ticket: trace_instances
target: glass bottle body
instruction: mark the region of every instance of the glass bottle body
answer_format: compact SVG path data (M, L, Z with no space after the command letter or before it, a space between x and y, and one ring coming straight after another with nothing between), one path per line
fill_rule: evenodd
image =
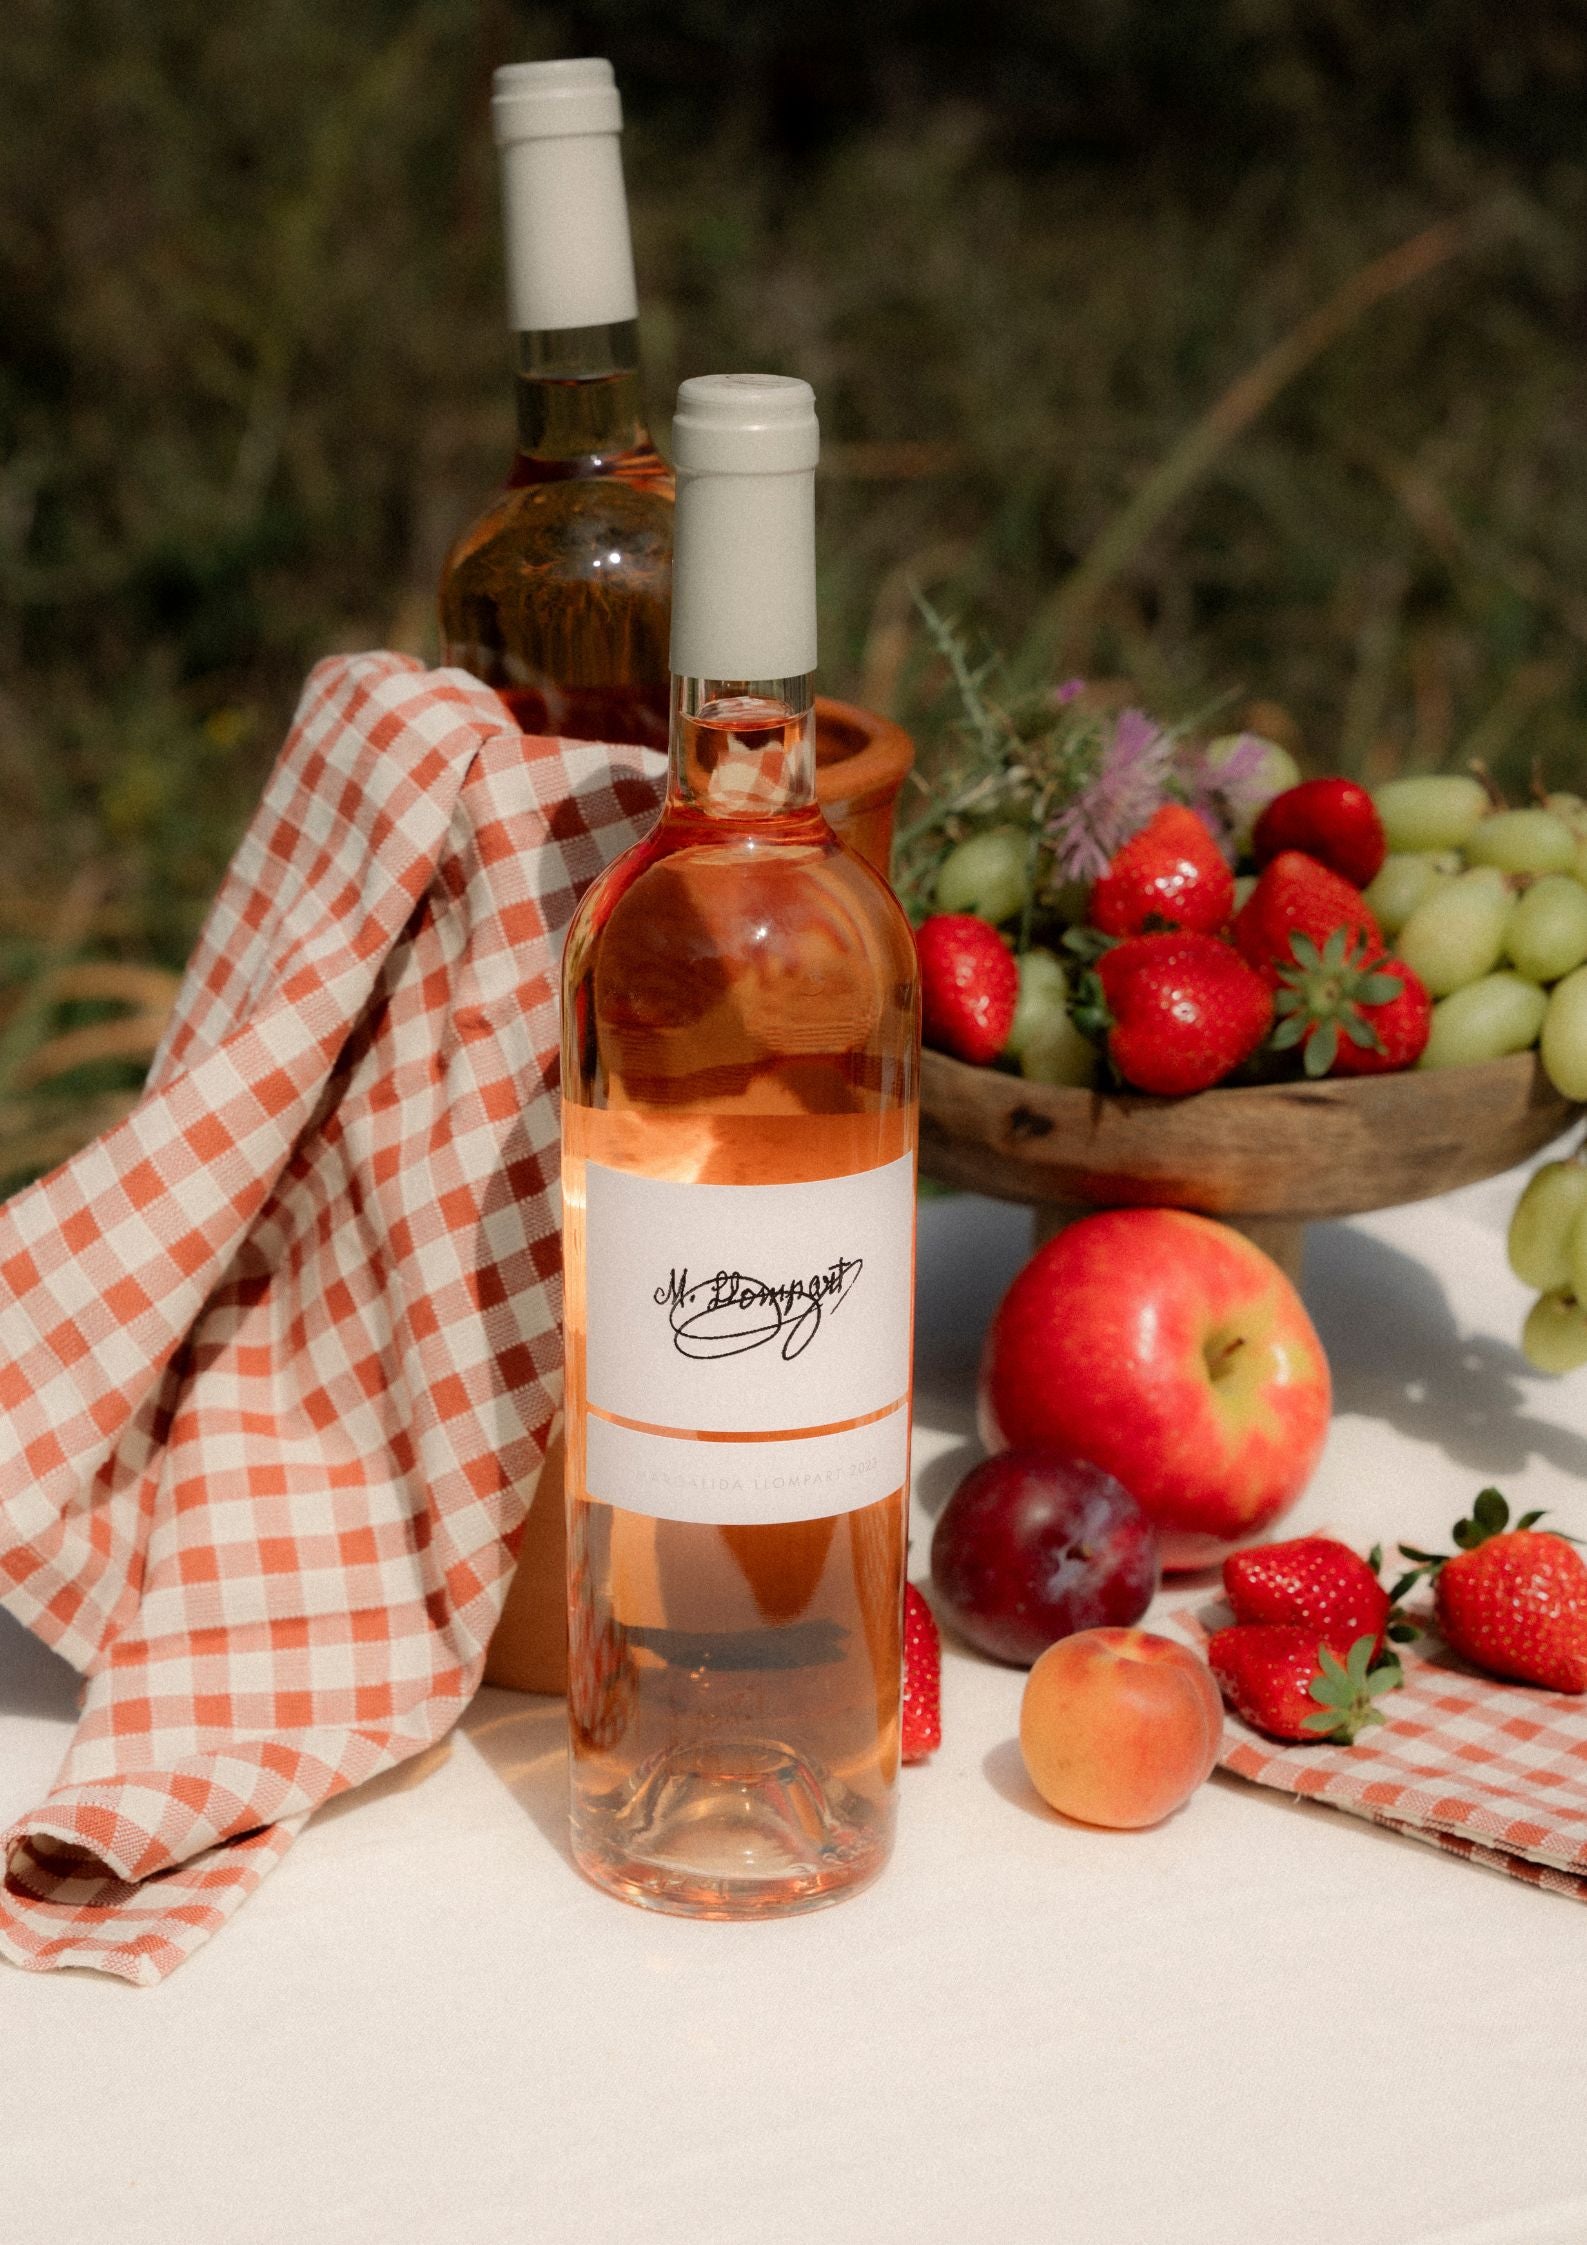
M867 1191L889 1178L910 1194L903 1259L911 1260L918 1040L914 949L908 926L885 883L835 838L814 800L810 718L794 684L738 692L680 682L671 790L658 828L591 888L570 931L564 970L564 1183L573 1827L575 1853L590 1876L627 1899L691 1915L754 1916L816 1906L875 1875L890 1850L897 1765L907 1493L907 1294L903 1311L901 1465L867 1501L803 1517L669 1518L613 1500L609 1464L591 1491L588 1367L586 1223L594 1174L690 1185ZM705 1426L680 1427L672 1410L667 1447L713 1466L728 1455ZM767 1439L751 1459L812 1456L822 1445Z
M525 731L665 748L668 736L668 651L674 499L673 479L642 424L634 324L520 337L518 385L519 448L505 489L455 544L443 569L440 592L443 656L498 689Z

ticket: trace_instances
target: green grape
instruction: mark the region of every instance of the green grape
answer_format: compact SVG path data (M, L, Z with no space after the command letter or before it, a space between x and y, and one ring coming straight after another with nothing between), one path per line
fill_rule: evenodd
M1587 1363L1587 1312L1568 1294L1550 1292L1541 1296L1526 1319L1522 1336L1522 1349L1532 1366L1546 1374L1562 1375Z
M1016 1008L1004 1049L1012 1058L1020 1056L1028 1039L1059 1015L1067 1021L1068 984L1064 966L1050 950L1035 948L1019 956L1017 963L1019 981Z
M1488 866L1511 872L1566 872L1574 867L1578 840L1564 821L1540 807L1495 811L1482 820L1463 845L1469 865Z
M1365 893L1365 900L1386 936L1397 936L1416 909L1438 887L1461 870L1460 858L1451 851L1390 854Z
M1575 879L1587 885L1587 835L1577 841L1576 853L1572 869Z
M1239 783L1241 813L1231 838L1238 857L1249 854L1255 822L1268 802L1300 783L1302 774L1293 756L1281 746L1257 736L1233 734L1217 737L1208 743L1201 760L1210 785L1216 790L1225 766L1248 738L1261 739L1262 754L1251 773Z
M1552 812L1555 818L1564 820L1576 837L1576 854L1580 859L1580 852L1587 837L1587 802L1579 795L1544 795L1541 807Z
M935 909L945 913L971 913L996 925L1008 920L1023 910L1028 894L1029 837L1018 828L1003 825L970 836L951 851L939 869L934 894Z
M1528 1049L1537 1039L1549 1003L1544 992L1518 974L1500 971L1463 986L1434 1005L1428 1040L1417 1065L1429 1069L1474 1064Z
M1564 1098L1579 1102L1587 1100L1587 964L1560 980L1549 995L1540 1041L1542 1064L1551 1082Z
M1487 793L1476 779L1462 775L1426 775L1388 781L1374 791L1373 799L1383 822L1389 850L1396 853L1428 851L1461 847L1490 807Z
M1098 1050L1075 1025L1066 1011L1042 1022L1026 1039L1020 1058L1021 1075L1032 1082L1087 1088L1096 1081L1098 1070Z
M1568 1160L1546 1163L1533 1174L1522 1193L1511 1218L1506 1249L1512 1270L1524 1283L1544 1294L1569 1287L1573 1273L1574 1229L1582 1210L1587 1207L1587 1163Z
M1503 874L1492 868L1479 868L1460 875L1440 886L1414 910L1399 933L1398 955L1412 968L1435 998L1441 998L1493 971L1502 957L1514 900Z
M1579 1304L1587 1302L1587 1293L1583 1292L1582 1281L1587 1275L1587 1215L1583 1214L1587 1206L1584 1202L1584 1210L1579 1208L1565 1238L1564 1255L1566 1270L1563 1279L1556 1280L1551 1291L1561 1288L1569 1292ZM1576 1169L1577 1164L1560 1165Z
M1587 960L1587 888L1569 874L1549 874L1538 878L1516 903L1505 942L1510 960L1521 973L1537 983L1553 983Z

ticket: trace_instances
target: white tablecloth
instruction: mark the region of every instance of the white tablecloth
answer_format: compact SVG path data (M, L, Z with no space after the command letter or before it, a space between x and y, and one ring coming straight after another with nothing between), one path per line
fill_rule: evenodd
M828 1913L757 1927L688 1924L627 1910L583 1884L566 1854L562 1705L486 1691L447 1750L326 1810L231 1926L162 1988L146 1992L84 1974L0 1974L6 2076L0 2138L0 2235L70 2245L601 2245L632 2237L646 2245L1341 2245L1546 2245L1587 2240L1587 1911L1331 1812L1216 1778L1166 1827L1128 1836L1068 1827L1034 1803L1012 1745L1022 1677L949 1649L944 1745L933 1765L905 1772L898 1855L879 1886ZM1511 1345L1524 1297L1504 1267L1500 1234L1514 1186L1502 1182L1450 1200L1312 1232L1305 1289L1335 1366L1338 1412L1324 1463L1296 1522L1436 1540L1486 1480L1587 1530L1587 1383L1534 1379ZM930 1523L967 1462L971 1368L985 1317L1028 1243L1024 1212L962 1199L924 1207L915 1573L923 1576ZM0 1615L0 1818L31 1804L51 1779L73 1716L72 1675Z

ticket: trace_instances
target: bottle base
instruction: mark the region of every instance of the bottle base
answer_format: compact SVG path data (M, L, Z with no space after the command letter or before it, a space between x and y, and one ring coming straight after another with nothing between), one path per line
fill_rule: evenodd
M825 1907L871 1882L885 1865L891 1846L891 1811L824 1786L801 1756L780 1743L747 1742L741 1745L678 1749L657 1757L618 1793L580 1794L576 1768L572 1847L580 1869L600 1888L639 1907L673 1915L722 1920L794 1915Z

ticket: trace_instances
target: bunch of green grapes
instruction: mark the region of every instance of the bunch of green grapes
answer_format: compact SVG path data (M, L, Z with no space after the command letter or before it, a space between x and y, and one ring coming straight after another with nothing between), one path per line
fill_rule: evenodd
M1421 977L1436 1002L1423 1067L1461 1066L1538 1046L1543 1068L1562 1096L1587 1101L1587 800L1561 793L1524 808L1495 808L1475 778L1443 775L1393 780L1375 793L1391 852L1366 895L1396 953ZM1540 1296L1523 1329L1523 1348L1538 1369L1559 1374L1587 1362L1587 1162L1580 1157L1546 1165L1529 1183L1516 1209L1508 1238L1511 1266Z
M1522 1281L1540 1292L1523 1328L1522 1345L1529 1360L1541 1371L1564 1374L1587 1362L1587 1216L1587 1160L1580 1149L1573 1158L1544 1164L1530 1179L1513 1213L1508 1238L1509 1261Z

